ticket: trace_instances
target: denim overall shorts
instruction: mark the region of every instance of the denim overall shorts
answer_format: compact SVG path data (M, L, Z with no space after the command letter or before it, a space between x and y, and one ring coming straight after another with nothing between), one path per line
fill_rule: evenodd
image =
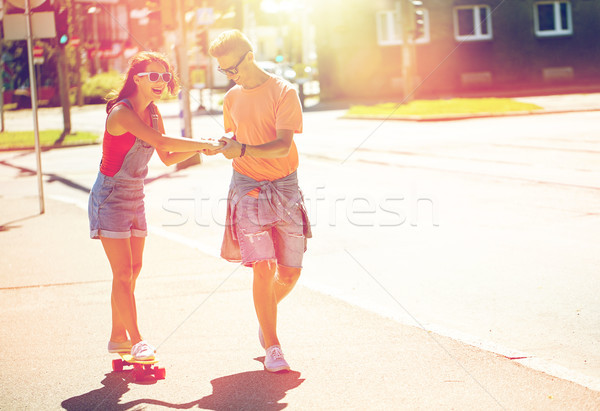
M120 169L114 176L110 177L99 172L89 196L88 209L90 228L90 238L98 239L101 237L114 238L147 237L147 228L144 204L144 180L148 172L148 164L155 148L137 137L134 143L127 153ZM153 103L150 107L153 128L158 130L158 114ZM131 103L125 98L122 102L132 108Z

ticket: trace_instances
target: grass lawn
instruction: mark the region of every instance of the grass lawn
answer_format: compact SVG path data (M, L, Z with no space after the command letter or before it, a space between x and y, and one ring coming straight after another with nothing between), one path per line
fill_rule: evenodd
M93 144L98 142L99 138L98 134L87 132L77 132L73 134L67 135L62 143L55 146L55 143L59 138L62 132L61 130L45 130L40 132L40 145L43 147L61 147L85 144ZM4 132L0 133L0 149L14 149L33 148L35 145L34 131L17 131L15 132Z
M386 103L369 106L352 106L345 115L348 116L358 115L363 116L370 116L379 118L415 116L420 117L456 116L472 114L492 114L538 110L543 108L534 104L519 102L509 98L484 98L478 99L456 98L445 100L415 100L406 104L392 103Z

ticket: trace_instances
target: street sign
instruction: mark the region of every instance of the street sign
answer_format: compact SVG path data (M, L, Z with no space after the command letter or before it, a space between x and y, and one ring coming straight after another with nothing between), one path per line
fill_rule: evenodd
M31 16L32 30L33 38L39 39L44 38L52 38L56 37L55 23L54 16L54 12L49 11L47 12L42 12L32 13ZM3 19L4 31L4 38L7 40L23 40L27 38L27 31L26 16L23 14L5 14Z
M214 21L213 8L201 8L197 9L197 24L200 25L210 25L214 23Z
M23 9L25 9L25 0L8 0L8 2L17 7ZM32 9L38 7L43 4L46 0L31 0L29 1L30 5L31 10Z
M36 45L33 49L33 60L34 64L39 65L43 64L44 62L44 51L43 47L37 46Z

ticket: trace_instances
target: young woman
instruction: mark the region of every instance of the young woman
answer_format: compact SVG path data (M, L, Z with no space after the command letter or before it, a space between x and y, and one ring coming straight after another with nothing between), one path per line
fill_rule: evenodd
M142 265L142 256L147 229L144 206L144 180L148 171L147 165L155 149L164 164L169 165L186 160L198 152L216 148L209 142L199 142L191 139L165 136L163 122L154 101L159 100L166 88L173 95L178 87L177 80L169 63L163 55L153 52L140 52L131 59L123 87L116 96L108 101L106 127L103 142L102 159L98 176L89 196L90 238L100 239L110 263L113 275L111 300L112 312L112 329L108 347L109 352L130 352L137 359L153 359L155 348L143 340L138 327L134 290Z

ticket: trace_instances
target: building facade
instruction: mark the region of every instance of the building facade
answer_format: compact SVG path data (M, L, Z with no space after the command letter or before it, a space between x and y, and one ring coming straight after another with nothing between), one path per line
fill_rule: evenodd
M316 22L321 90L322 98L369 97L403 94L403 74L404 38L408 32L415 40L407 39L407 44L412 44L413 86L417 95L440 96L480 89L517 91L523 89L540 89L554 87L558 84L585 85L600 85L600 0L423 0L407 7L398 0L330 0L320 4ZM407 10L410 15L401 16Z
M90 63L90 70L92 74L113 70L121 72L126 68L128 59L139 50L162 50L164 41L163 33L159 14L156 7L148 7L146 0L130 0L126 2L115 0L74 0L71 9L71 21L74 31L80 37L81 45L87 54Z

